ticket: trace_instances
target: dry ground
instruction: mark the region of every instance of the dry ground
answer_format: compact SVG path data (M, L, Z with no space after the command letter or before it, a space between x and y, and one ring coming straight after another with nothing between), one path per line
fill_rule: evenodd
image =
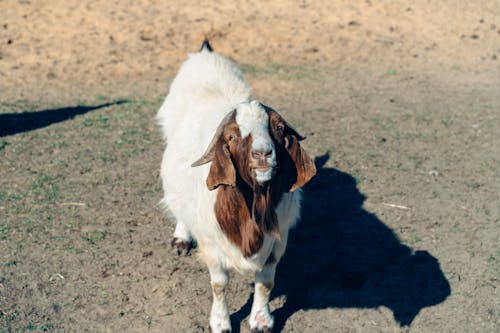
M216 49L238 62L259 98L278 110L307 137L305 145L316 158L319 174L307 187L302 223L294 230L286 258L281 262L272 303L278 332L500 332L500 3L496 1L272 1L226 1L219 3L192 1L53 1L0 1L0 332L206 332L210 298L207 270L196 257L175 257L168 246L173 227L157 208L162 193L159 181L159 166L163 145L153 118L185 53L196 50L206 34ZM234 331L247 332L252 277L233 275L228 296Z

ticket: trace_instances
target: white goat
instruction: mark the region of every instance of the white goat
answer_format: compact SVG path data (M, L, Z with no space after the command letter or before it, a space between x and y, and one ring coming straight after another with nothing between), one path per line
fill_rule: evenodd
M210 316L210 327L214 333L231 331L231 324L225 299L224 290L229 280L228 269L255 272L255 294L249 322L252 332L271 332L274 323L268 304L270 293L273 287L276 266L285 251L289 230L296 222L300 214L301 190L297 190L311 179L316 172L314 163L300 146L299 141L303 139L277 112L252 99L251 89L244 80L241 71L228 59L212 51L211 46L205 40L199 53L190 54L171 85L169 93L157 116L167 146L163 156L161 171L164 193L161 205L176 217L176 226L172 243L178 254L188 253L195 239L198 244L200 255L209 268L213 297L213 303Z

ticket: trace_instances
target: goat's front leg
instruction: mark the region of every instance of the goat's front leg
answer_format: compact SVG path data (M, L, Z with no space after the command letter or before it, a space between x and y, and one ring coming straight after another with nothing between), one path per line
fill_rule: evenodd
M249 321L252 333L271 333L274 325L274 317L270 314L269 303L269 299L274 283L275 274L277 263L271 254L271 257L265 265L262 271L256 273L255 284L254 297Z
M225 290L229 281L229 276L228 271L219 265L209 266L213 299L212 307L210 315L210 327L212 333L231 333L231 326L230 319L225 296Z

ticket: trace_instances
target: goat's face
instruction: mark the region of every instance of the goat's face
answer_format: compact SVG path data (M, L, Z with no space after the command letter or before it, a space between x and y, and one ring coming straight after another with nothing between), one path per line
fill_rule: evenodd
M235 122L239 130L238 133L230 132L228 143L233 161L238 172L246 182L253 185L257 184L262 185L270 181L276 172L277 163L277 159L275 146L269 130L269 116L265 109L256 101L249 103L240 104L235 112Z
M302 186L310 180L316 172L314 163L300 146L299 141L303 139L276 111L262 105L257 101L239 104L237 109L227 115L220 124L210 145L203 157L192 164L195 166L212 161L207 183L208 188L212 190L221 185L235 186L237 174L252 188L265 185L272 181L275 176L284 181L284 191L292 191Z

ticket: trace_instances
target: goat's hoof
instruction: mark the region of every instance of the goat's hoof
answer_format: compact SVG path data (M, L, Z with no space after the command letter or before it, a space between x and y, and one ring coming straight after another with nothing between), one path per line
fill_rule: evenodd
M187 240L182 239L177 237L174 237L171 242L171 245L174 249L175 253L179 256L183 255L186 256L190 256L190 253L191 249L195 248L195 244L193 241Z
M266 326L261 327L263 328L257 328L259 327L253 328L251 329L251 333L272 333L272 329L271 329Z

